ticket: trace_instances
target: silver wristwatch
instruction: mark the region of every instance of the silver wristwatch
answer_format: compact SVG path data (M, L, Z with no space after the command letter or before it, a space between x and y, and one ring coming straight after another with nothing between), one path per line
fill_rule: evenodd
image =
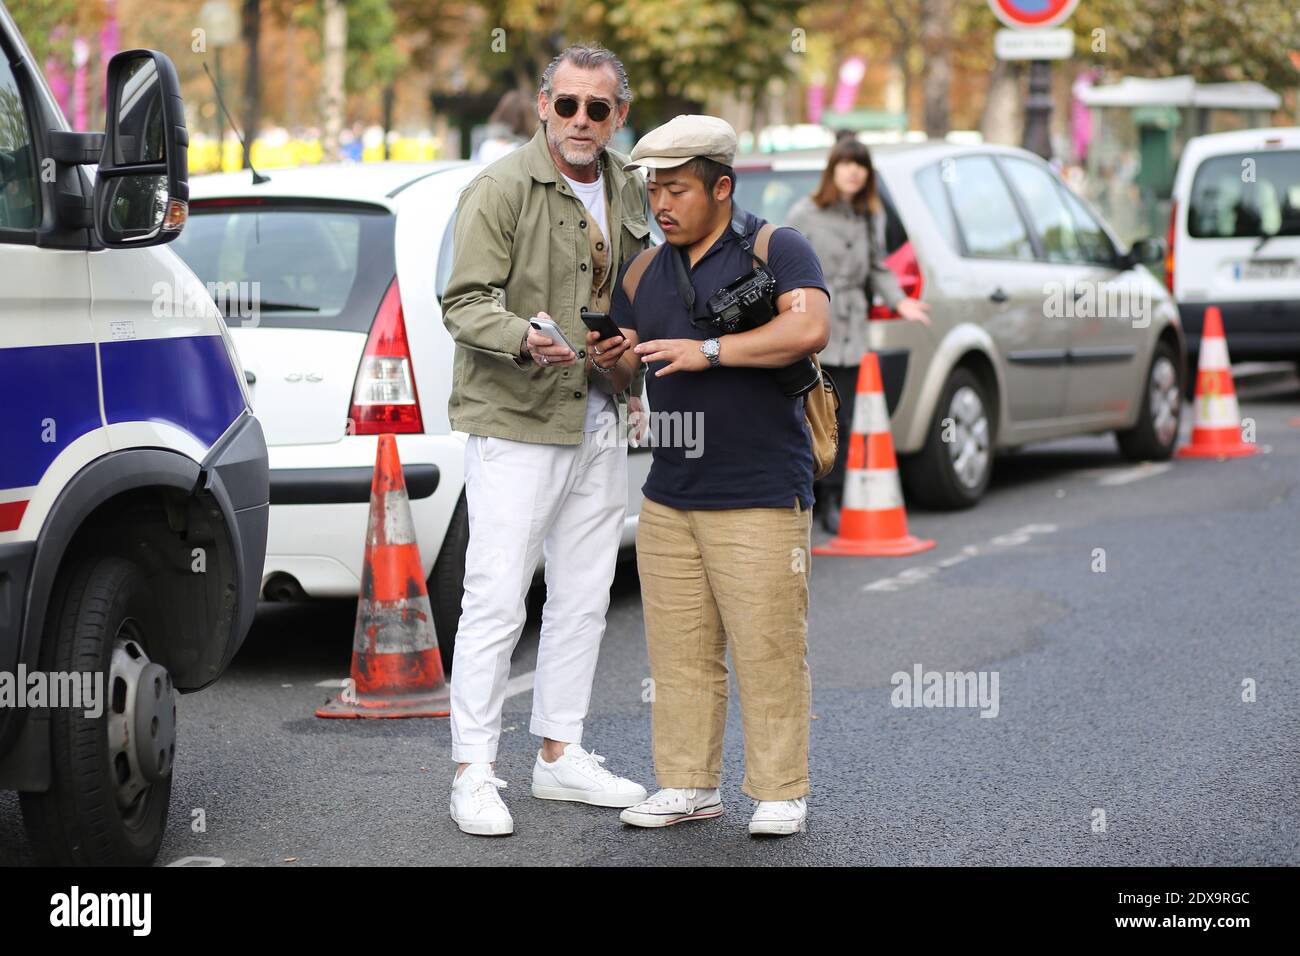
M704 341L700 347L701 352L705 355L709 363L709 369L718 368L720 364L720 346L718 338L711 338Z

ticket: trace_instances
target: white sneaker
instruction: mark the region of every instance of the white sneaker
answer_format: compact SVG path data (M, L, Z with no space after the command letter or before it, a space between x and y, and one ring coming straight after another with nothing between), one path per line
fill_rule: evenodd
M690 789L665 788L643 802L624 810L620 815L620 820L624 823L635 826L653 828L669 826L685 820L711 819L722 815L723 809L718 789Z
M474 763L467 766L463 772L453 781L450 804L450 815L461 831L469 834L485 836L499 836L513 834L513 819L497 790L506 788L506 782L494 776L490 763Z
M749 824L750 835L789 835L806 830L807 808L806 799L801 797L792 800L772 801L759 801Z
M603 767L604 757L586 751L577 743L569 743L557 761L547 763L539 750L534 766L532 782L532 796L543 799L580 802L598 806L619 808L631 806L645 799L648 793L643 787L630 780L615 775Z

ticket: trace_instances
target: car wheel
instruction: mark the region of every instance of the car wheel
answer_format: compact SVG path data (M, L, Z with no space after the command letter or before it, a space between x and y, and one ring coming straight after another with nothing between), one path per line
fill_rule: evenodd
M920 453L905 462L902 471L909 495L918 503L934 508L955 509L971 507L982 497L991 476L993 456L993 427L986 387L972 371L966 368L957 368L951 374L940 395L925 443Z
M1183 391L1175 349L1166 342L1159 342L1157 346L1146 378L1141 409L1137 423L1132 428L1116 432L1120 451L1127 458L1134 460L1166 460L1171 457L1178 441Z
M50 721L51 787L45 793L22 793L20 799L25 826L38 858L45 864L73 866L103 865L144 866L154 861L163 838L170 798L175 749L176 706L172 679L164 667L150 660L147 650L158 645L165 633L149 583L136 564L116 556L95 556L76 565L59 583L50 607L42 666L48 671L102 679L99 716L86 716L87 707L52 706Z
M466 497L462 493L454 510L428 583L428 588L432 604L435 628L445 671L449 673L453 663L456 635L461 614L464 585L466 553L469 540L469 526Z

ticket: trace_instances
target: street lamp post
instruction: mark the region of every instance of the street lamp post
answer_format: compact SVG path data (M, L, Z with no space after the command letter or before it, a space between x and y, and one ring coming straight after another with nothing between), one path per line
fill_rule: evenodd
M1037 59L1030 62L1028 81L1028 93L1025 104L1024 126L1022 144L1024 148L1046 159L1052 156L1050 128L1053 103L1051 88L1052 70L1050 61Z
M988 0L993 12L1008 28L997 32L994 43L996 56L1002 60L1026 60L1030 62L1028 95L1025 102L1022 147L1047 159L1052 155L1051 131L1052 97L1052 60L1069 58L1074 48L1073 32L1067 29L1051 29L1066 21L1080 0Z

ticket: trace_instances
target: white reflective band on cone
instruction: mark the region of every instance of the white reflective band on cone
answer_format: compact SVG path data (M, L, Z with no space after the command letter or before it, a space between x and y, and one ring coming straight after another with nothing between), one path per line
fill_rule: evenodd
M852 432L864 434L878 434L890 431L889 419L884 396L881 392L870 392L866 393L856 393L852 423Z
M1198 362L1198 369L1211 370L1228 369L1230 365L1228 352L1225 339L1220 337L1202 339Z
M405 490L393 490L385 494L383 504L384 508L383 519L385 540L381 543L389 545L404 545L417 543L408 497ZM371 542L376 545L381 542Z
M1232 396L1202 396L1197 399L1196 408L1195 426L1199 427L1236 429L1240 427L1239 409L1236 397Z
M903 507L903 499L897 471L893 469L862 469L851 470L846 474L845 483L841 505L842 509L877 511L899 508Z

